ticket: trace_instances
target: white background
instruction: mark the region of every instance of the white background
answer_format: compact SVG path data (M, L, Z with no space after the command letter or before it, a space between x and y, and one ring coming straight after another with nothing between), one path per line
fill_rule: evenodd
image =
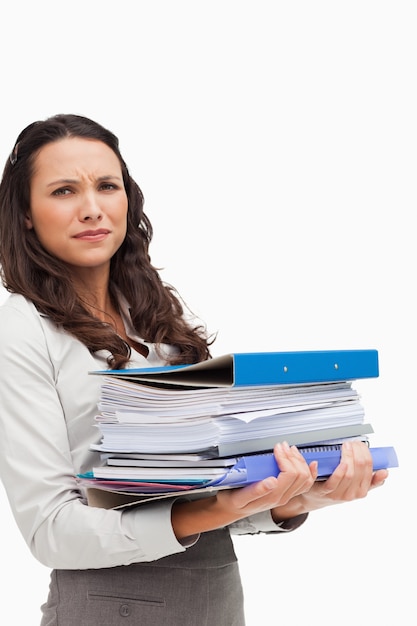
M236 541L246 594L248 626L270 623L405 626L413 623L415 587L406 568L415 564L413 436L416 432L415 385L416 324L415 281L416 145L416 18L414 1L246 1L74 0L70 3L15 1L0 11L1 94L0 159L4 163L20 130L30 122L61 112L80 113L106 125L118 135L130 170L144 191L147 211L155 228L152 260L218 337L213 351L216 355L231 351L378 348L380 360L380 378L356 384L374 431L372 445L395 445L400 461L384 487L363 500L314 513L302 529L288 536L244 537ZM37 626L50 572L34 560L18 534L2 489L0 622L6 626Z

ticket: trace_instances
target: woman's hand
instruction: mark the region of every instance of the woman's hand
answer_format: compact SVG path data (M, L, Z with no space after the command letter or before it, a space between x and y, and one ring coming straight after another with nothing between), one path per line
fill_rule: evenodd
M295 446L290 447L286 442L275 446L274 452L280 471L276 477L272 476L253 484L242 488L221 490L213 498L205 498L188 502L181 501L174 504L172 511L172 525L177 538L182 539L203 532L226 526L231 523L257 513L283 506L311 489L317 477L317 463L307 464L304 458Z
M310 490L317 477L317 465L315 461L309 466L299 451L295 446L290 447L286 442L277 444L274 449L274 454L280 471L276 477L271 476L259 482L240 489L218 492L217 499L220 505L224 505L235 517L234 521L253 514L286 504L293 498Z
M295 446L290 447L285 443L275 445L274 453L280 470L277 477L269 477L259 482L242 488L219 491L216 496L185 502L175 503L172 510L172 522L174 531L178 539L226 526L238 520L270 509L276 523L334 504L346 502L365 497L371 489L383 484L388 475L388 470L373 471L371 454L367 445L362 442L345 442L342 447L340 464L326 481L317 481L317 461L308 465L304 458Z
M282 521L303 513L319 509L334 504L352 501L367 496L370 490L383 484L388 475L388 470L373 471L371 454L367 445L362 442L345 442L342 447L341 459L340 463L333 473L326 481L316 481L309 491L296 496L286 505L276 507L272 509L272 514L275 521Z

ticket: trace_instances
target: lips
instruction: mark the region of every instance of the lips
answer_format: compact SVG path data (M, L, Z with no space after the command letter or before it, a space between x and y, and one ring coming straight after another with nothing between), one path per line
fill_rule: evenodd
M81 239L95 240L100 239L104 237L110 233L110 231L106 229L99 229L95 230L89 230L83 231L74 235L74 238Z

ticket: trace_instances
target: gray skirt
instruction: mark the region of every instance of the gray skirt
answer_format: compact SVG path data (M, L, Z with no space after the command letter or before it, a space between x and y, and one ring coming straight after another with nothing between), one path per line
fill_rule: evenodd
M41 608L43 614L41 626L237 626L244 626L243 595L238 565L231 538L227 530L219 530L203 534L197 543L183 553L166 557L157 561L103 569L81 570L52 570L48 600Z

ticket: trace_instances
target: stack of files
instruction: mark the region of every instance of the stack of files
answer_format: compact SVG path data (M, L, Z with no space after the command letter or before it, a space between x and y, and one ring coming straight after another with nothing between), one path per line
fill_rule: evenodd
M103 452L181 453L210 452L217 456L227 456L270 449L278 441L286 439L289 443L300 445L313 442L364 435L372 431L370 425L364 423L364 411L357 394L348 382L335 382L324 384L310 385L199 389L173 389L150 387L121 379L106 377L102 386L102 394L96 421L102 436L101 444L96 448Z
M378 356L375 350L278 353L246 353L227 355L189 366L171 366L159 368L104 371L96 422L102 436L100 444L94 448L104 453L185 454L199 452L221 457L271 450L276 442L285 440L292 445L304 445L369 435L372 431L371 425L364 423L364 411L357 391L352 388L352 379L378 377Z
M162 496L189 491L240 486L279 472L272 451L274 444L281 441L298 446L308 460L319 460L319 478L324 478L334 470L340 459L340 449L342 441L360 439L366 442L373 428L364 422L364 411L358 394L352 387L353 379L378 377L378 353L374 350L346 350L342 351L237 353L225 355L199 364L146 369L109 370L92 373L103 377L96 421L102 440L91 448L101 453L103 466L93 468L91 472L79 476L79 480L93 492L98 489L142 496ZM397 466L397 459L393 448L373 448L374 469Z

